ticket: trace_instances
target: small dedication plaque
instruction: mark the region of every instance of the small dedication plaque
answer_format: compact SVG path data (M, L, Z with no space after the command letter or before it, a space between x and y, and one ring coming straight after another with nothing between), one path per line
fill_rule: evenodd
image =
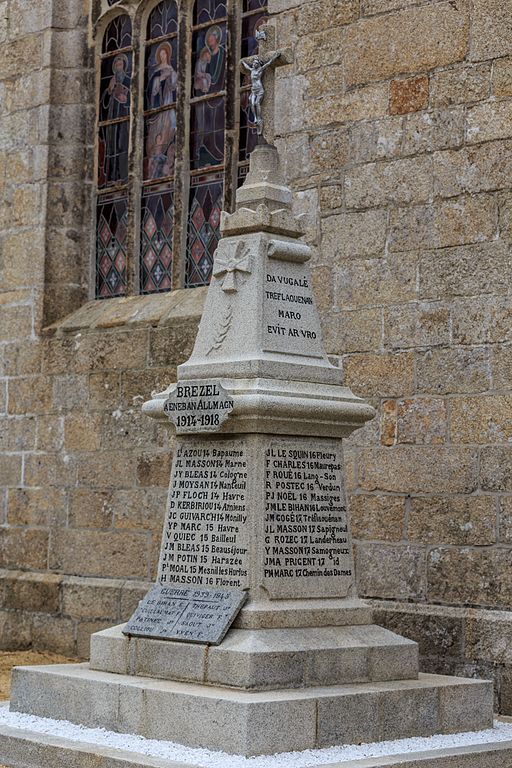
M234 402L230 394L221 385L219 381L193 381L179 382L174 390L164 404L164 411L176 427L176 433L181 434L200 432L213 432L217 431L233 409Z
M247 597L247 593L239 590L196 589L178 585L166 586L156 584L141 602L123 631L124 635L219 645L239 612Z

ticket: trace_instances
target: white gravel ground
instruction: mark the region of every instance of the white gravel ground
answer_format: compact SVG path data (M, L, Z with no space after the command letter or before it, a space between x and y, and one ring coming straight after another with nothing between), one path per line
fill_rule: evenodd
M279 754L270 756L248 758L202 749L185 747L171 742L152 740L132 735L120 734L102 729L87 728L68 722L9 712L7 707L0 707L0 725L61 737L77 742L119 749L140 754L207 768L253 768L309 768L335 762L341 763L361 759L432 750L484 744L494 742L512 741L512 723L495 722L495 728L483 731L425 738L415 738L356 746L337 747Z

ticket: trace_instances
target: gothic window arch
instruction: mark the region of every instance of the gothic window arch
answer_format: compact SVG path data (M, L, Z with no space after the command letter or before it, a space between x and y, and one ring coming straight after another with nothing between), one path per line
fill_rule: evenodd
M256 135L248 102L248 77L239 73L239 58L257 53L257 31L266 20L266 0L159 0L100 0L103 4L98 22L99 73L96 204L96 298L167 291L175 288L207 285L212 275L213 255L220 236L220 211L233 208L236 186L243 182Z

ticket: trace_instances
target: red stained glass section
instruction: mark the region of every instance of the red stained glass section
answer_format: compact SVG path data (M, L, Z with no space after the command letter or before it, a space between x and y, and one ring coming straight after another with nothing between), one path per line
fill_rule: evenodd
M112 197L101 199L97 207L96 248L97 267L96 274L96 292L97 298L108 298L115 296L124 295L126 288L126 248L128 200L125 196L116 198Z
M223 178L221 174L217 174L193 179L191 183L187 245L187 257L185 283L186 287L195 287L208 284L211 278L214 254L220 237L220 217L223 204Z
M172 238L174 209L173 204L173 194L171 190L161 191L146 192L142 198L141 225L140 293L150 293L167 291L171 289L172 283Z

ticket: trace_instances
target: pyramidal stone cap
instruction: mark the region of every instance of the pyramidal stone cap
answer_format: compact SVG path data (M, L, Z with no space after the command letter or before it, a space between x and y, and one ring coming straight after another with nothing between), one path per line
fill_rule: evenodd
M222 413L214 427L220 433L268 432L275 434L307 435L323 437L344 437L375 415L374 409L342 385L342 371L330 363L323 345L320 320L312 290L310 264L312 250L301 239L304 232L303 222L292 213L292 194L283 177L276 147L262 142L251 153L250 170L242 187L238 189L235 213L222 213L222 236L214 257L213 274L193 352L189 360L178 368L178 381L143 406L146 413L157 418L171 417L179 433L183 425L187 431L197 431L204 426L205 418L188 427L185 419L172 415L180 406L174 403L183 382L211 384L224 393Z

